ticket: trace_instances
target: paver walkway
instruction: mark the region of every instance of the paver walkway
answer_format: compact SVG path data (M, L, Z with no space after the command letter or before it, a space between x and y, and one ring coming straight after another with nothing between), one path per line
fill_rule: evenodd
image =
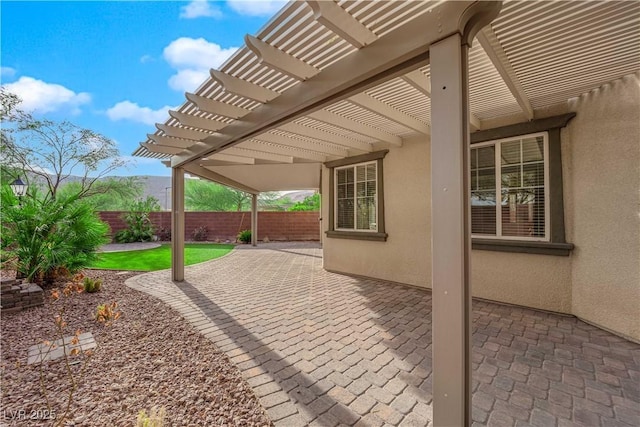
M236 363L277 426L392 425L432 425L431 292L381 281L354 278L323 271L320 248L311 244L269 244L256 247L240 247L225 257L186 268L186 282L172 284L168 270L149 273L129 279L128 285L162 299L176 309ZM474 300L473 371L473 425L510 426L640 426L640 346L571 317Z

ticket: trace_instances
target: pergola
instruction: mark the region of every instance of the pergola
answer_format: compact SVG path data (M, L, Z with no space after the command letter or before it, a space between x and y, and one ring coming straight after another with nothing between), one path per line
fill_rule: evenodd
M421 134L431 142L432 236L423 236L432 240L434 425L469 425L471 418L470 312L471 300L469 280L470 241L468 155L470 132L492 128L501 121L521 122L534 119L539 111L552 109L585 92L640 68L640 55L638 51L640 2L595 2L430 2L418 1L386 2L342 1L289 2L256 36L246 35L244 46L193 93L186 93L187 101L150 135L134 155L163 159L172 167L173 245L172 276L174 281L184 280L184 172L252 193L252 235L255 245L257 221L257 194L267 191L321 187L322 163L403 144L403 139Z

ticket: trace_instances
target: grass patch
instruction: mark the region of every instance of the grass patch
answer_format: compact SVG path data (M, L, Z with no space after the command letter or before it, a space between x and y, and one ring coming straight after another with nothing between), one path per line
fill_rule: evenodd
M113 270L154 271L156 270L167 269L171 267L171 245L163 245L157 248L135 251L99 253L99 260L88 268ZM206 261L220 257L228 253L233 249L234 245L226 244L185 244L185 265L190 265Z

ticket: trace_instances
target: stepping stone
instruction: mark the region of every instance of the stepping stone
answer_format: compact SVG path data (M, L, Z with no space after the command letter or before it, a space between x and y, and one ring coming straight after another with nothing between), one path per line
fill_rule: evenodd
M29 347L28 354L27 365L38 363L45 361L52 361L63 357L65 353L70 354L73 349L77 348L81 351L85 351L97 347L97 344L91 332L87 332L79 335L78 338L79 340L77 344L70 344L75 336L64 337L61 341L60 339L51 344L39 344Z

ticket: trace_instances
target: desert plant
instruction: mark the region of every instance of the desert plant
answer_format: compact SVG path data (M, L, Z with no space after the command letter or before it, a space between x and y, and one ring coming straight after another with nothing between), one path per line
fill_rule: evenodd
M208 236L208 228L205 226L202 226L195 228L192 233L192 239L195 241L206 241L206 240Z
M136 427L164 427L164 420L166 413L165 408L161 407L159 410L153 407L148 415L144 409L139 412L137 418Z
M55 331L53 339L44 341L45 354L41 354L39 366L41 391L46 401L48 413L55 417L54 427L62 427L68 420L76 392L85 375L90 359L93 354L92 350L82 350L80 343L81 330L76 330L70 340L65 338L68 325L64 317L65 305L59 305L58 313L54 317ZM68 383L66 400L62 414L54 409L47 388L45 369L48 365L47 359L50 353L55 350L57 345L61 345L63 349L62 363L64 363ZM83 292L87 278L79 272L69 281L65 285L61 292L58 288L52 289L50 293L52 304L58 304L63 296L67 298ZM106 311L110 312L110 320L104 323L108 326L120 316L120 312L113 313L118 304L114 302L106 307Z
M96 320L100 323L102 323L106 326L111 326L112 322L116 320L121 316L121 312L117 310L118 305L117 302L114 302L110 304L102 304L97 307L96 312Z
M246 243L250 243L252 238L251 235L251 230L243 230L238 234L237 239L239 241L246 244Z
M102 280L98 278L99 279L93 279L88 277L84 277L83 284L84 291L88 293L92 293L99 292L101 289L102 284Z
M157 231L157 235L159 240L162 241L170 241L171 239L171 228L169 227L160 227Z
M65 197L60 195L54 200L40 197L36 188L30 189L29 194L23 197L20 204L9 187L5 185L1 188L2 209L1 234L2 260L3 264L9 263L16 269L18 276L34 282L52 281L60 274L74 273L94 262L97 257L96 250L107 241L106 236L109 227L102 222L87 203L78 199L78 194Z
M126 229L118 231L114 236L114 240L118 243L147 242L152 240L155 232L153 224L150 219L150 211L159 210L159 205L156 198L148 197L147 199L134 202L130 205L128 212L124 213L122 217L127 226Z

